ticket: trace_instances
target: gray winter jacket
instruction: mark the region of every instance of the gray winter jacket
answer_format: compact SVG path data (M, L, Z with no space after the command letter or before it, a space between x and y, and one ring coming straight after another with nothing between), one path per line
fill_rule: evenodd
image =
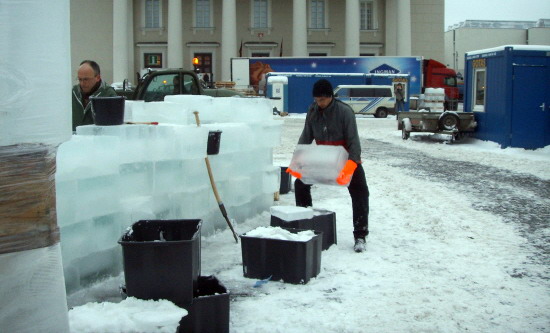
M315 140L318 145L341 145L349 152L349 159L357 163L361 163L361 147L356 122L355 114L349 105L334 98L330 105L325 110L319 110L317 104L313 103L309 108L307 114L304 128L297 144L310 144Z

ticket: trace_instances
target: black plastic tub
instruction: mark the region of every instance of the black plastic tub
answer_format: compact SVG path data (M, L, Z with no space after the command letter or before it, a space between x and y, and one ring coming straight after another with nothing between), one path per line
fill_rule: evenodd
M191 304L187 306L183 306L189 313L180 321L177 333L185 333L189 332L198 333L229 333L230 305L229 293L216 277L212 276L200 276L198 279L198 287L195 292L195 296Z
M190 220L142 220L135 223L126 231L119 241L122 247L123 261L127 295L146 300L167 299L180 306L192 303L194 293L198 286L197 281L200 274L200 248L201 228L202 220L198 219Z
M270 277L274 281L282 280L286 283L299 284L305 284L313 277L317 276L320 271L321 262L322 242L321 233L315 231L315 236L307 242L272 239L246 236L246 234L240 236L241 240L243 267L244 276L248 278L265 279ZM286 229L293 233L299 233L303 229Z
M278 217L271 215L270 226L276 226L287 229L289 228L298 229L307 229L322 232L322 250L327 250L332 245L337 243L336 220L335 213L331 211L320 209L314 209L314 216L310 219L303 219L291 221L286 221Z
M219 153L221 140L221 135L222 131L218 130L214 131L209 131L209 134L207 144L207 155L216 155Z
M90 102L92 105L92 111L95 125L102 126L119 125L123 124L124 120L124 116L125 98L122 96L115 96L113 97L91 97Z

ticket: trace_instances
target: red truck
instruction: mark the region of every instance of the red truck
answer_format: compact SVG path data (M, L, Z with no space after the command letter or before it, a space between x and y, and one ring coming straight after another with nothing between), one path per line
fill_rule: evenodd
M445 92L445 110L457 110L457 108L459 97L459 90L457 84L457 75L454 69L447 68L444 64L432 59L423 59L423 90L426 88L444 88Z

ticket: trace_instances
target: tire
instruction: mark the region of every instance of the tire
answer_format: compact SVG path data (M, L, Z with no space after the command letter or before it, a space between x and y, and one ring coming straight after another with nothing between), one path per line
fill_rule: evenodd
M410 135L410 132L406 130L406 128L403 124L402 129L402 139L405 140L409 139Z
M440 129L447 130L454 130L459 128L460 122L459 118L455 114L449 113L443 113L438 122Z
M382 107L382 108L377 109L375 113L375 117L378 118L387 118L388 114L388 110L386 108Z

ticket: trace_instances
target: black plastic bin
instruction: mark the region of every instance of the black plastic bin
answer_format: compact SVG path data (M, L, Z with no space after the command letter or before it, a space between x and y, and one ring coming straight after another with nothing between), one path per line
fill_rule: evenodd
M177 333L185 333L189 332L198 333L229 333L230 305L229 293L226 288L220 283L216 277L212 276L200 276L198 279L198 286L192 304L183 307L189 312L180 322Z
M322 238L319 232L315 232L315 236L307 242L272 239L246 236L246 234L240 236L241 240L243 267L244 276L248 278L265 279L271 276L271 280L275 281L282 280L286 283L299 284L305 284L313 277L317 276L320 273L322 245ZM294 234L305 230L299 229L286 229Z
M202 220L198 219L189 220L141 220L133 224L118 241L122 246L124 271L127 295L146 300L168 299L180 307L192 303L194 292L197 288L197 282L200 271L201 228Z
M322 232L322 250L327 250L332 245L337 243L336 220L335 213L331 211L320 209L314 209L314 216L310 219L303 219L291 221L287 221L275 216L271 215L270 225L281 227L286 229L290 228L299 229L307 229Z
M287 168L288 167L280 167L281 169L281 178L280 185L279 194L286 194L290 192L291 188L291 176L290 174L286 172Z
M219 152L221 140L221 135L222 131L218 130L214 131L209 131L208 139L207 144L207 155L217 155Z
M113 97L91 97L90 101L92 105L92 112L94 120L94 124L100 126L119 125L123 124L124 120L125 98L122 96L115 96Z

